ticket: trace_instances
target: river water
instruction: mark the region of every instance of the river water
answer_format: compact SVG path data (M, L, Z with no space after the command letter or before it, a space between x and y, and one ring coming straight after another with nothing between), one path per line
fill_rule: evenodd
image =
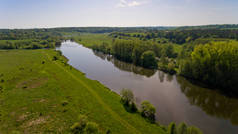
M68 63L77 69L85 73L88 78L99 81L112 90L118 93L124 88L131 89L136 97L136 103L139 104L143 101L146 100L150 101L156 108L156 118L161 124L166 125L173 121L177 123L184 122L190 125L193 125L199 128L206 134L238 134L238 99L227 97L213 90L200 87L193 84L182 77L173 75L174 76L155 70L150 70L127 63L118 60L109 55L106 55L100 52L95 52L74 42L66 41L61 44L57 49L62 51L63 55L69 59Z

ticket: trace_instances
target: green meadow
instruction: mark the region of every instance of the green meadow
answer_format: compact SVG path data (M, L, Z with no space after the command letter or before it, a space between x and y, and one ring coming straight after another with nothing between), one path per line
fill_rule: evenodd
M94 122L98 124L100 133L137 134L163 134L167 133L159 126L148 122L137 113L128 113L120 102L120 96L115 93L97 81L88 79L83 73L75 69L67 64L67 59L60 55L60 53L53 50L39 49L41 50L0 50L0 134L5 133L12 133L19 134L24 133L28 134L37 133L71 133L70 128L75 122L78 122L78 115L86 115L89 121Z

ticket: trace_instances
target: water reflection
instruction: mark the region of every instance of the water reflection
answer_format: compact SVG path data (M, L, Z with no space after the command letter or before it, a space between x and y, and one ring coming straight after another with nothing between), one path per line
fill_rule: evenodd
M202 88L194 85L189 82L184 78L180 77L177 77L177 80L180 85L181 89L182 92L186 95L189 100L190 104L198 106L201 108L208 114L216 117L225 119L230 120L233 125L238 125L238 100L233 98L229 98L213 90Z
M104 60L106 60L114 64L114 66L123 71L132 72L136 74L143 75L147 77L149 77L153 76L156 72L156 70L141 68L143 67L136 66L130 63L128 63L118 60L112 56L110 55L105 54L101 52L95 51L93 51L94 54ZM171 76L170 78L167 79L171 80Z
M88 78L100 81L104 85L116 92L119 93L121 89L126 88L131 89L135 95L137 104L141 104L141 101L148 100L157 108L156 119L162 124L167 125L172 121L177 122L175 123L185 122L190 125L194 125L200 128L206 134L236 134L238 131L238 100L234 98L233 99L222 95L215 91L196 86L185 79L181 77L164 73L160 71L151 70L140 67L114 59L113 57L99 52L95 52L76 43L68 41L63 43L62 47L56 48L62 51L63 55L69 59L69 64L85 73Z

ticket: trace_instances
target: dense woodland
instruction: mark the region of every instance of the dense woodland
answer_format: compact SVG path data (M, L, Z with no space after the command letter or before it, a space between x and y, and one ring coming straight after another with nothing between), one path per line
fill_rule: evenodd
M56 45L60 45L62 40L67 39L60 33L55 31L49 31L46 29L31 29L27 30L0 30L0 49L31 49L50 48L55 48Z

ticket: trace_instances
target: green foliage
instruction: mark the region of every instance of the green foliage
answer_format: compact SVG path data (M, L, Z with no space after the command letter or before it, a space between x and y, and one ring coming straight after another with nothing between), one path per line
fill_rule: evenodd
M157 68L157 61L155 55L153 51L145 51L141 56L141 62L143 67L150 68Z
M70 128L72 132L72 133L76 134L83 133L88 121L87 118L87 116L83 115L79 115L78 119L79 121L73 124L74 125L70 127Z
M53 31L42 29L22 29L20 30L0 30L0 49L32 49L51 48L55 48L55 46L60 45L62 41L66 39L62 34L56 31L52 30Z
M77 122L75 123L70 127L71 131L73 134L77 134L81 132L82 131L81 128L80 124Z
M149 102L147 101L143 101L141 104L141 112L142 116L148 119L152 122L156 121L155 120L155 116L156 110L154 106Z
M132 62L132 54L135 43L131 40L115 40L112 47L113 54L119 59L129 62Z
M132 91L128 89L123 89L120 93L121 97L121 101L127 110L127 111L132 112L136 112L137 110L137 109L136 105L134 101L134 96Z
M195 127L191 126L192 127L188 127L187 130L187 134L202 134L201 130Z
M196 46L190 57L185 60L182 60L180 64L180 70L181 74L187 77L194 79L199 80L210 85L237 92L238 82L237 84L238 76L238 43L236 42L214 42L210 44L200 45Z
M184 123L180 123L177 129L177 134L188 134L187 129L187 125Z
M133 103L134 101L134 96L132 91L128 89L123 89L123 91L122 89L120 93L121 95L121 100L124 104L129 105Z
M177 134L176 124L173 122L171 122L168 127L168 134Z
M98 124L97 124L93 122L88 122L85 129L86 134L98 134L99 132Z
M168 134L202 134L201 130L197 128L192 126L188 127L187 126L185 123L180 123L178 127L175 126L177 125L173 122L171 122L168 127Z
M97 124L93 122L88 122L87 116L83 115L80 115L79 117L79 121L73 124L74 125L70 127L72 133L75 134L98 134L99 132L98 124Z

